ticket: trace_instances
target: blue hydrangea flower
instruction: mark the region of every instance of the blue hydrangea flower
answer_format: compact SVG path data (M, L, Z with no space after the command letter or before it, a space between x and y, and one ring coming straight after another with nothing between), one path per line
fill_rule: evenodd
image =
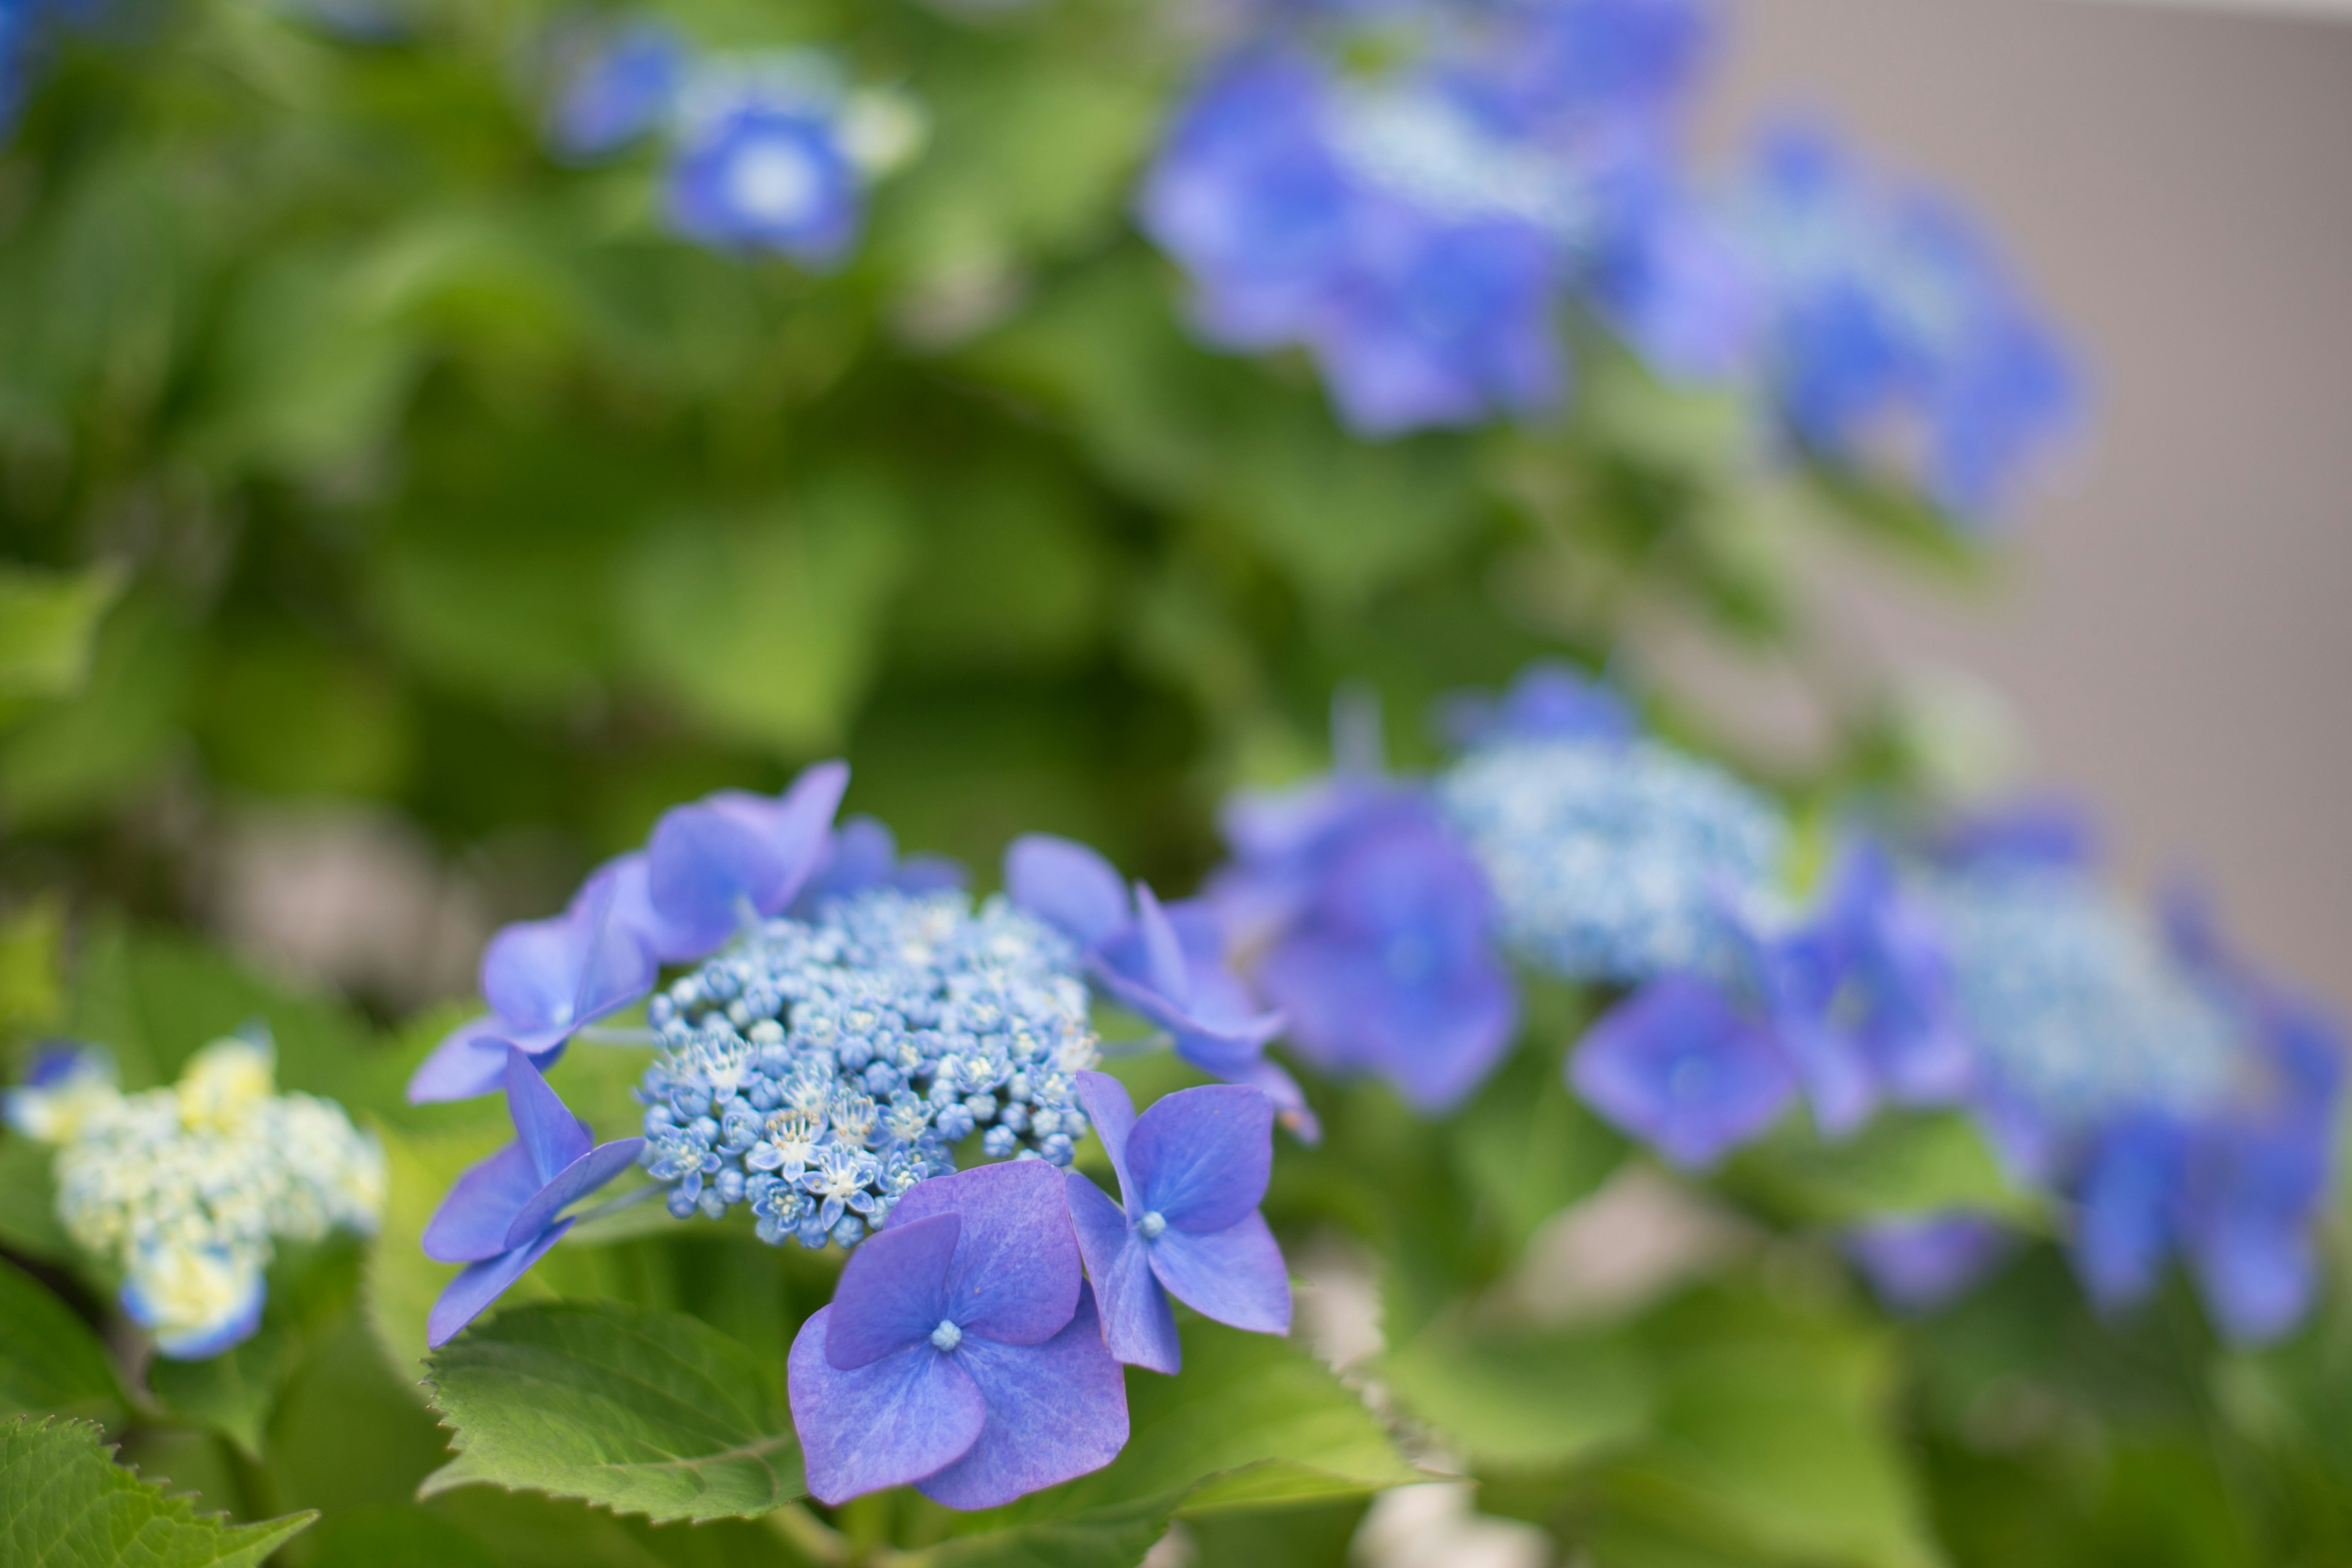
M1964 1211L1949 1211L1918 1215L1897 1215L1872 1220L1851 1228L1843 1238L1843 1247L1882 1300L1901 1311L1929 1311L1957 1298L1979 1281L2014 1248L2014 1237L1995 1219Z
M669 182L668 206L671 221L683 235L714 248L740 253L773 252L814 268L830 268L845 259L863 224L863 185L831 120L810 110L752 103L712 117L695 127L682 143Z
M1796 1099L1799 1084L1780 1045L1769 1029L1732 1004L1716 984L1692 974L1669 974L1650 983L1594 1023L1572 1053L1565 1068L1571 1087L1612 1123L1651 1145L1677 1165L1704 1170L1769 1127Z
M1283 1026L1283 1017L1258 1008L1227 963L1223 933L1211 909L1194 900L1163 909L1149 888L1138 882L1131 894L1109 862L1087 846L1050 835L1034 834L1017 838L1005 853L1004 886L1014 904L1047 921L1082 946L1090 976L1118 1004L1168 1032L1180 1056L1222 1079L1260 1089L1302 1136L1314 1137L1314 1119L1296 1081L1263 1050Z
M1495 889L1506 942L1523 960L1564 978L1634 983L1668 972L1722 968L1729 950L1724 911L1771 902L1785 838L1785 826L1770 803L1722 771L1652 742L1591 733L1559 738L1509 737L1471 750L1439 779L1438 798Z
M561 156L582 161L606 157L667 122L685 85L690 57L685 43L673 27L657 18L638 16L613 27L586 29L563 39L556 93L548 111L548 136Z
M2341 1045L2332 1022L2226 956L2201 922L2176 923L2173 942L2098 887L2043 816L2029 832L1984 829L1962 837L1976 852L1928 877L1925 889L1947 930L1960 1013L1978 1053L1982 1107L1996 1141L2017 1169L2074 1202L2074 1260L2094 1301L2112 1310L2146 1296L2172 1256L2187 1261L2221 1330L2242 1343L2273 1339L2300 1320L2316 1286L2313 1230L2329 1188L2333 1122L2342 1081Z
M121 1271L123 1309L154 1334L159 1354L201 1360L247 1339L257 1329L266 1289L265 1272L278 1240L316 1241L336 1228L372 1233L383 1205L386 1178L382 1150L337 1105L307 1095L274 1093L274 1053L265 1032L217 1040L192 1057L176 1085L125 1095L115 1089L111 1064L94 1049L43 1055L31 1083L9 1095L10 1121L22 1131L57 1143L58 1215L78 1246Z
M1287 1020L1287 1037L1301 1053L1328 1072L1377 1074L1424 1111L1444 1112L1473 1092L1499 1061L1517 1028L1517 991L1496 950L1493 900L1478 867L1424 794L1400 783L1341 774L1281 797L1244 797L1227 810L1224 826L1235 857L1210 889L1236 945L1256 954L1250 978Z
M1253 1331L1286 1334L1292 1316L1287 1267L1258 1208L1271 1175L1272 1106L1258 1090L1229 1086L1196 1088L1164 1096L1139 1118L1124 1086L1106 1074L1080 1074L1078 1095L1104 1142L1120 1185L1121 1201L1114 1202L1081 1173L1066 1172L1072 1218L1101 1312L1105 1342L1117 1361L1171 1374L1181 1369L1181 1350L1170 1295L1216 1321Z
M812 920L771 919L653 998L647 1016L666 1047L642 1079L647 1172L667 1186L672 1214L717 1217L746 1203L765 1242L855 1246L916 1183L954 1170L953 1146L976 1135L989 1159L1023 1155L1066 1166L1088 1124L1074 1098L1073 1075L1096 1060L1078 952L1063 935L997 898L975 909L958 889L913 894L879 885L820 906Z
M1034 1161L986 1166L925 1182L907 1192L883 1229L849 1258L832 1301L801 1326L789 1355L789 1399L812 1494L831 1506L883 1488L910 1484L935 1501L962 1510L992 1507L1107 1465L1124 1446L1129 1430L1122 1372L1108 1352L1084 1279L1060 1173Z
M1916 454L1915 477L1944 506L1965 520L1997 511L2021 468L2072 424L2079 396L2066 353L1978 230L1949 205L1917 191L1877 189L1823 133L1784 125L1764 138L1752 171L1726 210L1759 280L1764 376L1787 423L1809 446L1845 461L1868 461L1899 450Z
M560 1216L569 1205L605 1184L636 1162L645 1141L635 1137L596 1144L588 1124L572 1115L526 1054L509 1047L505 1074L507 1103L517 1141L464 1172L439 1205L422 1235L423 1251L436 1261L466 1264L436 1300L428 1319L428 1344L436 1347L446 1342L515 1283L568 1232L573 1221Z

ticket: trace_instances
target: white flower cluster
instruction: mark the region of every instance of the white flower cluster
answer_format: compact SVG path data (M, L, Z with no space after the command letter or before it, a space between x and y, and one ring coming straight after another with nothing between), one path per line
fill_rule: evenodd
M278 1240L316 1241L336 1228L373 1232L383 1205L386 1178L383 1149L333 1102L301 1093L274 1094L274 1051L267 1042L232 1036L209 1045L192 1058L177 1085L125 1095L115 1085L112 1065L100 1052L82 1051L45 1060L29 1083L7 1096L7 1121L20 1131L59 1145L56 1163L58 1217L79 1246L122 1270L125 1310L153 1331L163 1354L191 1359L216 1353L249 1335L258 1324L267 1267Z

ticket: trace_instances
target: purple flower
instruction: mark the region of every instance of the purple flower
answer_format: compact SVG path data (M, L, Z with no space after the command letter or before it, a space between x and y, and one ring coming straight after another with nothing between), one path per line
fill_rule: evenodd
M663 814L646 850L646 889L652 922L645 934L654 952L666 962L700 960L751 921L782 913L831 851L830 826L850 776L846 765L836 760L807 768L782 795L772 798L729 790Z
M851 1254L831 1302L803 1324L789 1354L789 1396L812 1493L828 1505L902 1483L952 1509L986 1509L1100 1468L1118 1454L1129 1432L1122 1372L1108 1352L1084 1279L1061 1173L1042 1161L1014 1161L923 1181L901 1197L885 1226Z
M1388 1079L1419 1110L1438 1114L1456 1105L1484 1081L1516 1035L1517 991L1496 951L1492 897L1475 863L1421 792L1347 776L1282 801L1244 802L1227 815L1228 834L1241 858L1219 879L1213 894L1234 926L1265 949L1253 975L1258 990L1288 1018L1288 1037L1302 1053L1329 1072L1368 1071Z
M588 1125L572 1114L523 1051L509 1047L504 1066L508 1105L517 1141L465 1172L445 1197L423 1233L423 1250L436 1261L467 1264L436 1302L428 1320L428 1344L436 1347L446 1342L530 1268L569 1229L572 1221L558 1217L563 1208L609 1182L637 1160L645 1141L635 1137L596 1145Z
M1270 1178L1272 1109L1265 1096L1250 1089L1219 1086L1183 1089L1162 1098L1138 1119L1125 1087L1106 1074L1079 1074L1078 1094L1118 1177L1123 1207L1078 1172L1065 1173L1078 1240L1100 1307L1105 1342L1117 1360L1170 1374L1179 1371L1181 1354L1170 1295L1216 1321L1253 1331L1286 1334L1292 1318L1286 1262L1258 1209Z
M479 977L481 991L492 1012L462 1025L443 1040L413 1076L406 1091L412 1103L467 1099L491 1091L505 1074L508 1047L517 1047L539 1061L551 1062L579 1028L644 998L658 977L656 956L628 915L626 878L617 862L593 874L560 918L509 925L496 935L484 952Z
M1264 1091L1300 1137L1316 1136L1315 1119L1294 1079L1263 1051L1283 1026L1282 1016L1257 1008L1226 962L1223 933L1212 910L1193 900L1163 908L1148 887L1137 882L1131 894L1109 862L1084 844L1049 835L1024 835L1007 848L1004 865L1004 887L1015 905L1056 927L1083 947L1090 976L1118 1003L1170 1034L1178 1054L1207 1072Z
M1969 1289L2006 1256L2014 1242L2011 1233L1998 1222L1982 1215L1957 1211L1876 1219L1856 1226L1843 1237L1843 1247L1881 1299L1898 1310L1931 1311Z
M820 868L795 898L790 912L796 918L808 918L820 903L885 885L911 894L966 887L970 878L962 865L949 858L931 855L899 856L894 833L873 816L859 815L845 819L833 832Z
M688 62L686 45L674 29L658 19L639 16L608 31L601 30L575 37L549 117L549 135L556 149L568 159L587 160L606 156L655 128L669 112L682 85Z
M669 175L669 216L681 234L709 247L732 252L773 252L821 269L844 260L862 224L863 178L842 145L835 121L810 107L753 101L716 116L687 135Z
M1672 974L1652 982L1595 1023L1570 1058L1566 1073L1572 1088L1616 1127L1649 1143L1677 1165L1703 1170L1770 1126L1795 1098L1798 1083L1775 1037L1732 1005L1716 986L1694 975Z

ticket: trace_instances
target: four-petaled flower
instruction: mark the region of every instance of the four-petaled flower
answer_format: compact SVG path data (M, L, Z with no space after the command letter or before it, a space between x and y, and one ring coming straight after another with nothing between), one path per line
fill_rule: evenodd
M1115 1203L1082 1173L1066 1173L1077 1238L1099 1301L1105 1342L1117 1360L1171 1374L1180 1369L1181 1352L1170 1294L1215 1321L1255 1332L1287 1333L1292 1309L1286 1266L1258 1207L1271 1170L1271 1106L1258 1090L1231 1086L1205 1086L1168 1094L1138 1117L1124 1086L1106 1074L1088 1072L1078 1076L1078 1095L1118 1174L1124 1205Z
M1060 1172L1040 1159L970 1169L919 1184L900 1199L885 1226L850 1255L831 1303L804 1322L789 1354L789 1399L812 1493L827 1504L903 1483L953 1509L986 1509L1104 1466L1123 1447L1129 1429L1121 1369L1108 1350L1083 1274Z
M1795 1097L1798 1083L1772 1034L1742 1015L1714 984L1695 975L1677 973L1653 982L1596 1022L1569 1060L1567 1071L1571 1087L1613 1124L1648 1142L1677 1165L1704 1169L1771 1124Z
M635 1162L646 1140L634 1137L597 1145L587 1124L572 1115L524 1052L509 1047L505 1075L509 1110L517 1141L467 1171L447 1194L425 1230L422 1247L437 1261L467 1264L436 1300L428 1320L428 1344L445 1343L515 1282L565 1235L572 1222L558 1216L567 1205L605 1184Z

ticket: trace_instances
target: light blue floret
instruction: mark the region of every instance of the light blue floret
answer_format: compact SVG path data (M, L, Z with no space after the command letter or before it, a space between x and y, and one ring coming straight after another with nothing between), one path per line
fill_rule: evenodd
M1494 886L1506 941L1523 960L1568 979L1635 983L1664 973L1716 966L1727 959L1723 911L1770 901L1786 840L1786 826L1770 803L1727 774L1653 742L1572 740L1507 740L1473 751L1439 780L1440 799Z
M761 1239L854 1246L919 1182L956 1169L953 1146L986 1124L982 1152L991 1158L1041 1158L1066 1167L1087 1124L1073 1098L1073 1076L1097 1055L1077 951L1063 935L995 898L974 910L966 894L874 889L823 906L812 921L770 920L652 999L647 1014L666 1047L642 1079L647 1173L667 1185L673 1215L721 1216L739 1203L749 1205Z

